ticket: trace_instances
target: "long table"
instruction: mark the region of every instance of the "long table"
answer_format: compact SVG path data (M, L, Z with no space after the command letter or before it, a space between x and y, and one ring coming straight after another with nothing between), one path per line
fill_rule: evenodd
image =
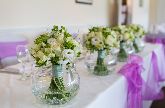
M80 76L80 89L78 94L72 101L67 104L63 106L60 106L60 108L126 108L127 98L127 82L125 78L119 74L117 73L124 63L118 63L116 66L116 70L108 75L109 76L98 77L100 76L95 76L88 72L86 68L85 67L84 62L82 59L77 65L77 70ZM18 75L12 74L0 73L0 108L55 108L58 106L48 105L47 105L37 102L31 91L31 82L30 80L22 81L18 80L20 76ZM160 45L155 45L146 43L146 45L143 51L144 52L139 53L140 56L143 57L144 62L143 65L145 70L142 74L143 78L146 80L149 73L148 72L152 51L155 51L159 56L158 55L159 68L161 68L163 62L161 58L162 52L162 46ZM151 101L146 101L144 102L143 103L144 108L149 108Z

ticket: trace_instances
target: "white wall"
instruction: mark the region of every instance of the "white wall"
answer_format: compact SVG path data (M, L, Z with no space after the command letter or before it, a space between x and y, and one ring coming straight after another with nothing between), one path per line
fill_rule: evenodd
M150 0L150 15L148 16L150 16L149 20L150 24L149 23L150 28L153 24L156 24L157 16L157 6L158 2L157 4L158 0Z
M156 19L158 24L165 23L165 0L157 0L157 11L156 9L157 13L156 16L157 14L157 18Z
M149 8L150 0L143 0L143 7L139 7L139 1L141 0L133 0L132 3L133 3L132 8L132 23L139 24L143 25L145 29L148 29L149 23L149 12L150 12Z
M108 15L108 4L107 0L93 0L93 5L87 5L79 4L75 3L75 0L0 0L0 30L1 28L24 27L31 27L46 26L55 24L62 25L107 25L109 20Z
M150 27L152 27L154 25L158 25L164 23L165 23L165 13L164 15L165 11L164 13L165 9L165 0L151 0L150 3Z

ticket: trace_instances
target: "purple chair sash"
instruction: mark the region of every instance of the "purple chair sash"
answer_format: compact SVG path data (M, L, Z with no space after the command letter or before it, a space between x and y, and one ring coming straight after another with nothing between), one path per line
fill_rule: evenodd
M164 44L165 46L165 34L149 34L145 36L145 41L147 42L156 44L156 43L160 44Z
M163 81L165 80L161 77L160 72L158 67L158 63L157 56L154 51L152 53L149 71L148 73L148 77L146 83L144 83L143 90L143 99L146 100L153 100L162 99L164 97L164 93L161 91L161 87L159 83L162 81Z
M143 81L141 75L141 73L143 69L142 62L143 62L142 58L136 55L130 55L128 61L128 63L122 67L120 71L118 72L123 75L124 75L127 80L128 84L128 88L127 99L128 103L127 104L127 108L142 108L142 85Z
M25 45L29 42L25 41L21 41L19 42L0 42L0 57L1 59L12 56L16 56L16 49L17 45Z
M142 101L145 100L153 100L160 99L164 97L162 90L161 92L161 87L159 84L159 82L164 80L161 76L159 70L157 61L157 57L155 53L153 51L152 53L151 62L148 75L149 75L146 82L142 79L141 72L143 71L143 67L142 65L143 61L141 57L136 55L130 55L128 61L128 63L123 66L119 72L121 74L127 79L128 85L127 102L127 108L142 108Z

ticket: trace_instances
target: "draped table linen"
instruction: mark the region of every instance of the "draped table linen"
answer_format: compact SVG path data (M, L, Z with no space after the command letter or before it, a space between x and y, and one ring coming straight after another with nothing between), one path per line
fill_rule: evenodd
M63 108L127 108L127 83L126 78L116 72L120 70L124 63L119 63L117 64L115 72L111 73L107 76L101 77L92 75L92 74L88 72L86 68L85 67L83 59L82 61L78 62L77 66L77 70L80 75L81 79L80 86L80 90L77 96L69 103L66 105L60 107ZM7 74L0 73L0 107L3 108L55 108L55 106L42 104L36 101L35 97L32 95L31 90L31 80L23 81L18 80L20 76L17 75ZM143 66L145 70L142 74L143 80L147 80L149 65L150 67L150 63L152 52L153 50L157 54L159 54L158 59L159 68L162 68L161 63L165 61L161 59L162 47L161 45L146 44L144 51L138 54L139 55L143 58ZM143 101L143 108L149 108L151 101Z

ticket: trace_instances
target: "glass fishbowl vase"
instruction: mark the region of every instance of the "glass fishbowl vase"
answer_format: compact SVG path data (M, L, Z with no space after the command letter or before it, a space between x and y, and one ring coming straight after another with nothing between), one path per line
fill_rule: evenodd
M96 52L98 53L93 53L87 56L85 63L89 71L95 75L100 76L104 76L108 75L110 71L108 66L108 62L106 61L107 55L105 50L100 50L98 51Z
M76 73L75 68L72 68L66 69L61 65L51 65L53 66L44 68L46 67L40 69L33 75L32 84L32 92L38 101L46 104L57 105L62 105L67 103L74 98L77 94L79 89L80 83L80 79L78 73Z
M135 38L134 42L133 40L133 45L136 53L140 52L144 49L144 45L145 46L143 41L141 41L143 40L139 38Z
M126 44L124 42L120 42L120 49L117 56L118 57L118 61L121 62L125 62L127 60L128 56L128 54L126 50Z

